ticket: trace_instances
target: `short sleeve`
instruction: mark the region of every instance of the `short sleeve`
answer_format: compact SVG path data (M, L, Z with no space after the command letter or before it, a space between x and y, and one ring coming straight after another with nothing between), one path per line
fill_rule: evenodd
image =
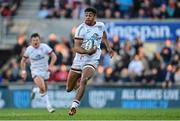
M107 34L107 31L104 23L102 23L102 30L104 33L104 30Z
M28 58L29 56L29 50L28 52L29 49L27 47L23 55L24 58Z
M45 53L49 55L53 52L52 48L46 44L43 44L43 48L45 49Z
M84 28L82 24L81 25L77 27L74 38L77 39L84 39Z

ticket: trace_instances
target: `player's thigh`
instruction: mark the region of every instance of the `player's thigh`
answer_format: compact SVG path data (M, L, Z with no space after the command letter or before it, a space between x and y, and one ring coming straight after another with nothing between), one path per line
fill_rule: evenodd
M86 84L88 80L92 78L94 76L96 68L95 68L91 66L87 65L88 66L84 66L82 73L81 82L79 83L83 83Z
M46 89L46 85L44 79L43 78L39 76L35 76L34 79L35 84L41 89L45 90Z
M70 91L75 87L78 80L81 76L81 73L78 73L72 70L70 70L68 77L66 87L68 92L69 91Z

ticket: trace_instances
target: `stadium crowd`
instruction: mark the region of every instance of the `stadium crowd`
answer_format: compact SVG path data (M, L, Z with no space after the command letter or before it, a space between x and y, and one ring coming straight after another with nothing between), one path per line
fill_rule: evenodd
M148 18L154 19L173 18L180 18L180 1L178 0L41 0L38 17L43 18L71 18L78 19L83 17L83 13L84 9L88 6L91 6L97 9L98 13L98 18L118 18L116 19L123 18L137 18L141 19Z
M158 83L165 87L169 87L174 83L180 84L180 37L177 37L176 41L172 41L168 39L164 41L164 44L160 50L155 52L152 58L148 57L145 53L144 42L138 36L133 42L126 39L124 43L120 42L118 36L112 36L114 37L110 40L111 46L115 52L115 56L111 59L106 50L106 49L102 43L102 55L100 60L100 64L97 69L97 73L91 83L101 84L106 83L125 83L144 84L148 84L153 85ZM50 34L48 39L47 43L51 48L53 48L58 58L58 59L52 73L49 81L50 83L59 82L65 83L67 78L68 72L73 60L74 54L72 50L73 43L73 39L69 41L66 37L59 38L54 33ZM12 51L13 55L9 62L5 64L1 70L0 76L0 80L1 84L7 84L12 82L16 82L21 84L25 83L21 80L20 75L19 61L25 48L28 44L27 38L25 34L22 34L17 37L17 43ZM29 67L27 67L28 71L28 76L27 81L32 82Z
M164 87L170 87L174 83L180 84L180 36L175 40L165 40L163 46L160 50L156 50L152 58L146 55L145 52L144 44L140 37L136 37L134 41L125 40L125 42L121 42L118 36L113 36L110 40L111 46L115 52L115 55L112 60L110 58L103 44L102 45L102 55L100 60L100 64L97 69L97 73L92 81L92 83L100 84L105 83L125 83L144 84L148 84L153 85L159 83ZM92 6L97 8L99 18L138 18L142 19L147 18L155 19L174 18L180 18L180 0L84 0L41 0L40 8L39 13L39 17L46 18L72 18L77 19L82 18L84 10L86 6ZM58 58L58 59L52 73L50 78L49 83L60 82L65 83L67 78L68 72L72 63L73 58L74 54L72 50L73 46L73 32L70 40L64 37L60 38L56 35L52 33L49 36L48 40L44 39L48 44L52 48L53 48ZM20 77L20 67L19 62L23 52L29 43L28 39L26 34L20 34L17 38L17 43L14 47L12 51L13 56L0 70L0 84L7 85L12 82L23 84L25 83ZM1 16L8 19L15 14L18 7L19 7L22 0L0 0L0 8ZM28 72L28 76L27 81L32 82L29 67L27 67Z
M0 10L1 16L6 18L11 17L15 15L17 10L21 4L22 0L0 0Z
M0 21L2 17L4 21L3 22L3 23L6 27L5 33L7 34L9 30L9 29L13 24L13 16L15 16L18 8L20 7L23 0L0 0Z

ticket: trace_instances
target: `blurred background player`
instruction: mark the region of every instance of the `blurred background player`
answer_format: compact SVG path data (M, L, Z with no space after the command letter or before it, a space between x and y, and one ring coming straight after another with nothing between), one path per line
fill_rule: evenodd
M41 96L44 101L45 99L47 110L51 113L55 111L55 110L51 105L49 100L47 92L47 87L48 89L46 82L44 81L49 79L50 70L51 72L53 67L53 66L56 61L57 58L54 52L53 51L47 44L41 43L39 34L35 33L31 35L31 45L27 47L27 48L21 60L21 69L22 69L21 73L21 77L25 80L27 76L26 70L25 69L27 61L28 58L29 60L31 65L30 70L31 68L31 74L34 81L39 88L39 91ZM48 66L49 55L51 58L51 60L49 65ZM33 91L35 91L34 88Z
M74 100L73 101L71 108L69 112L69 115L73 115L76 113L76 109L80 103L80 101L84 93L86 85L89 79L90 79L94 76L95 72L96 69L99 63L100 55L101 55L101 51L100 47L101 41L103 41L111 57L113 56L113 52L107 40L107 37L104 23L100 22L96 22L96 10L93 8L86 8L85 11L85 22L78 26L77 30L76 31L74 41L75 39L74 46L74 50L76 53L68 78L67 83L67 92L69 92L73 90L79 78L80 78L80 82L79 87L77 90L77 92ZM84 49L87 42L93 40L94 42L94 46L90 49L88 50Z

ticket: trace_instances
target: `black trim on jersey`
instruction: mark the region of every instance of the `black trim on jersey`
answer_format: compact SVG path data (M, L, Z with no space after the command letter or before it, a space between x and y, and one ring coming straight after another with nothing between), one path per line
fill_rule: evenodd
M96 68L91 64L86 64L85 66L84 64L84 68L86 66L90 66L94 68L96 71Z
M29 57L24 56L23 57L27 59Z
M52 49L52 51L47 54L50 55L53 51Z
M36 75L32 78L35 79L37 76Z
M83 70L79 69L71 68L71 70L78 71L82 72L81 71Z
M81 26L78 32L77 36L79 36L81 29L82 31L83 26Z
M79 37L74 37L74 39L83 40L83 38Z

